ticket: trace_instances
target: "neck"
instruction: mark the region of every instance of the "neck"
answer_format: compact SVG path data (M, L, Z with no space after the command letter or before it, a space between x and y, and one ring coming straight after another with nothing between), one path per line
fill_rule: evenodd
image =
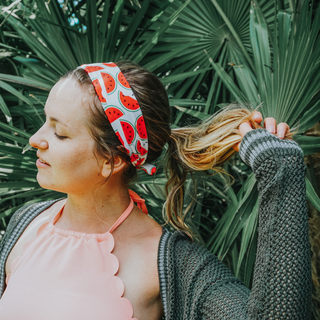
M55 225L62 228L81 232L92 233L103 233L108 231L114 223L128 207L130 202L130 198L127 187L120 186L111 188L106 185L98 189L92 190L83 194L69 194L62 215Z

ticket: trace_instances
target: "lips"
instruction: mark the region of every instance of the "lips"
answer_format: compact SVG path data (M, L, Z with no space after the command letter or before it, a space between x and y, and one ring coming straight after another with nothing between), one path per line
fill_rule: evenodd
M51 165L44 160L37 154L38 158L39 158L38 161L43 164L47 165Z
M48 163L44 161L40 158L39 159L39 160L41 163L49 165Z

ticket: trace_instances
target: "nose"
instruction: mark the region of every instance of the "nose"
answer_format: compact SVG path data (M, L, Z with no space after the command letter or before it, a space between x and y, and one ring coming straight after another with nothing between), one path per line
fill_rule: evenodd
M36 133L29 138L29 144L33 147L37 149L47 149L49 146L47 141L42 133L42 128L44 127L41 127Z

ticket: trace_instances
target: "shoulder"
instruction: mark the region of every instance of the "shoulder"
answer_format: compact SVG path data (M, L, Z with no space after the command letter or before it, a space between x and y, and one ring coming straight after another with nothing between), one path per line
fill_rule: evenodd
M13 226L17 224L18 222L22 220L26 220L27 221L29 217L34 217L36 216L54 204L63 199L59 199L51 200L33 203L25 205L18 209L12 216L9 223L8 228Z
M39 203L24 206L20 209L16 211L11 220L12 224L10 229L6 232L7 239L4 239L4 248L3 253L6 258L6 272L7 274L11 272L10 266L15 257L21 255L22 249L25 243L29 240L36 237L37 231L42 224L51 220L53 212L57 210L64 204L64 200L59 201L59 199L54 201L47 201Z
M14 238L18 239L25 229L31 222L36 217L42 212L49 208L53 204L62 199L58 199L54 200L45 201L34 203L30 203L18 208L12 216L7 227L6 232L2 240L1 245L9 238L13 238L12 237L14 233Z
M185 261L188 260L196 260L198 265L199 264L207 259L212 260L218 260L216 256L210 252L204 247L196 242L195 240L191 240L186 234L180 231L176 231L172 233L168 242L168 250L170 250L170 254L174 255L177 262L182 259Z
M28 204L19 208L16 211L11 218L6 231L0 243L0 298L2 294L5 287L6 264L8 257L16 243L27 227L34 219L36 217L42 212L60 199L56 200L41 202Z

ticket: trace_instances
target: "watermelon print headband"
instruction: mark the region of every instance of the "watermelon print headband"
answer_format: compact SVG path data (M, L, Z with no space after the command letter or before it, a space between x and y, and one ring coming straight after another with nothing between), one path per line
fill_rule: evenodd
M143 116L138 102L130 86L118 66L112 62L107 63L101 63L85 64L78 67L83 69L88 73L105 113L116 135L130 157L131 162L136 168L144 170L148 174L153 175L156 171L156 167L150 164L145 163L148 152L148 141L146 128Z

